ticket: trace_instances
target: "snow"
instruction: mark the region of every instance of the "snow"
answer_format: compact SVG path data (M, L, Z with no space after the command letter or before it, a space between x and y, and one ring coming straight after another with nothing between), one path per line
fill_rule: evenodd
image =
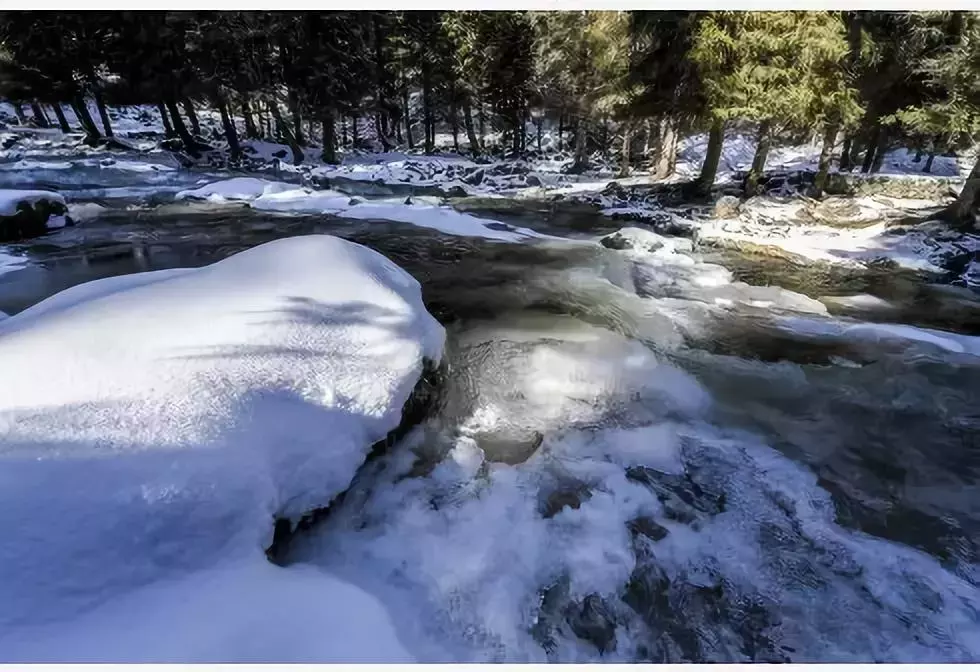
M352 200L350 196L339 192L329 190L325 191L311 192L305 189L292 189L285 191L279 191L265 192L250 203L254 209L283 212L316 213L333 214L350 207Z
M542 238L541 234L529 229L510 226L493 220L485 219L458 212L450 208L425 205L406 205L401 202L361 202L342 212L342 216L358 219L381 219L402 222L433 229L452 235L478 237L510 242L518 242L533 238Z
M139 663L209 662L214 663L264 662L269 663L407 663L415 660L401 641L388 613L376 598L352 584L310 566L277 567L260 558L251 558L148 585L99 607L70 623L46 624L0 636L0 657L6 662Z
M115 628L100 641L86 642L94 624L146 618L136 629L146 642L171 613L188 622L173 635L200 641L197 631L195 605L204 609L214 588L214 611L235 615L228 622L228 646L251 641L262 623L272 623L307 582L281 574L255 586L255 599L272 605L268 615L241 610L251 593L221 567L259 559L271 540L274 517L296 519L345 490L373 444L395 428L426 360L441 359L444 330L425 310L417 280L373 250L331 236L315 235L276 240L199 269L176 269L103 279L70 288L0 323L0 510L6 542L0 549L0 659L49 622L76 622L78 651L111 658L137 655ZM289 658L288 640L242 649L259 657ZM173 650L190 658L226 655L191 642ZM330 608L310 594L306 615L320 615ZM365 597L353 597L370 620L376 616ZM175 590L146 588L158 581L177 581ZM310 589L332 590L329 581L312 582ZM221 571L220 581L195 571Z
M395 221L433 229L452 235L476 237L509 242L516 242L544 236L530 229L510 226L494 220L481 218L446 207L431 205L431 199L416 198L408 205L401 199L381 199L364 202L333 190L318 191L299 189L292 185L253 178L236 178L209 184L194 190L177 193L177 199L192 198L219 201L230 199L246 201L255 209L285 213L314 213L331 214L354 219Z
M65 201L62 195L55 192L39 190L0 189L0 216L12 216L16 214L18 204L23 203L27 203L33 206L36 203L44 201L58 203L65 207Z
M258 178L246 177L240 177L210 183L196 189L179 191L174 197L178 200L189 199L221 201L226 200L238 200L249 201L265 195L294 190L296 185L279 182L272 182Z
M777 247L806 259L859 267L870 261L889 260L904 268L937 273L943 272L942 264L948 257L980 251L980 236L956 231L938 221L924 223L908 229L895 229L889 226L889 221L907 212L914 212L922 207L922 201L910 199L883 199L865 197L854 199L829 199L817 208L806 208L805 203L797 199L751 199L744 204L738 219L706 220L698 223L698 239L744 242ZM838 226L822 223L835 220L834 206L845 203L850 210L841 212Z

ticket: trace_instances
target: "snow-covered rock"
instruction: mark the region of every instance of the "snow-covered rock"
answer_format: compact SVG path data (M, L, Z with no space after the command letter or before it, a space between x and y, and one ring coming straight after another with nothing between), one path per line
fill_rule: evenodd
M92 606L150 589L150 597L106 606L109 621L134 619L145 642L161 622L189 621L179 630L201 645L175 650L178 659L250 657L259 624L275 619L269 614L249 618L244 607L250 589L265 595L248 608L262 613L264 599L277 601L276 588L214 587L230 621L218 628L222 608L205 608L207 628L190 627L208 593L185 601L145 587L157 581L178 581L175 595L196 594L210 583L207 576L185 578L190 573L261 559L277 517L295 520L344 492L372 445L396 427L426 361L441 359L444 329L425 311L418 282L378 252L331 236L317 235L276 240L199 269L175 269L102 279L68 289L0 323L0 525L4 539L0 554L0 661L46 621L71 620ZM143 656L123 642L120 628L90 647L90 657ZM288 638L268 640L261 656L289 658ZM212 626L232 649L210 648ZM318 588L317 601L344 600ZM84 626L74 642L85 651ZM280 600L277 614L289 608Z
M114 662L135 663L188 662L319 663L407 663L416 661L402 642L384 606L375 597L352 584L305 564L279 568L262 558L250 558L146 586L100 606L73 622L46 624L0 634L0 658L6 662Z
M65 218L67 207L63 196L55 192L36 190L0 189L0 240L16 240L44 234L50 230L63 227L68 222Z
M241 177L210 183L196 189L179 191L174 198L178 200L188 199L205 200L237 200L250 201L265 195L294 190L296 186L288 183L274 182L252 177Z
M600 240L600 244L607 248L619 250L633 250L641 252L655 252L672 253L678 251L691 252L693 245L689 239L663 236L651 231L634 227L626 227L612 234L607 235Z

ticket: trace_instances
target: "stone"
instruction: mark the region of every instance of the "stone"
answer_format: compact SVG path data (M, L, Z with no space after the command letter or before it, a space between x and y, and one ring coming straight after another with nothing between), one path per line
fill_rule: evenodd
M729 194L718 199L715 203L712 212L713 218L720 219L731 219L737 217L741 210L741 204L738 198Z

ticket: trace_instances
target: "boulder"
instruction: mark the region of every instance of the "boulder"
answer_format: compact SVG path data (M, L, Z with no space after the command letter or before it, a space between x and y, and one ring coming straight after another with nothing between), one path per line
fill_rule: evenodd
M67 217L67 207L63 197L59 193L44 191L29 191L0 189L0 241L15 241L43 235L53 229L60 228L71 222Z
M712 216L717 219L731 219L737 217L741 210L741 204L738 198L729 194L718 199L715 203L712 212Z

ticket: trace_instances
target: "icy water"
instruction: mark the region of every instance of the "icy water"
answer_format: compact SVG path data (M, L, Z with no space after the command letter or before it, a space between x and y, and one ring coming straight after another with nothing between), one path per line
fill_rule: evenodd
M99 277L149 270L204 265L271 239L310 233L332 233L377 249L419 278L428 308L448 329L447 355L433 408L407 438L363 467L350 491L320 521L294 538L283 561L321 565L377 595L391 611L407 645L422 660L563 661L980 661L980 344L980 296L903 274L804 267L727 252L656 254L607 249L593 241L616 227L597 217L592 231L580 215L518 214L516 223L576 240L513 244L450 236L411 225L320 216L275 217L238 206L168 204L135 208L132 192L95 220L7 250L30 258L28 267L0 275L0 311L15 313L67 287ZM876 331L871 322L905 325ZM949 330L952 336L910 327Z

